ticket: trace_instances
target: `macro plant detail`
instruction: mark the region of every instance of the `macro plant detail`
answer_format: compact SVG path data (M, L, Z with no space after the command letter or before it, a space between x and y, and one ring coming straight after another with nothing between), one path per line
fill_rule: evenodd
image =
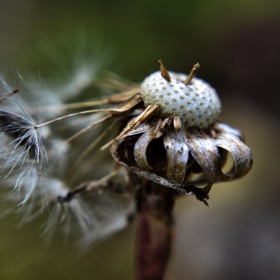
M115 160L133 172L152 181L164 186L170 187L185 193L194 195L200 200L207 204L208 194L214 182L218 180L226 181L243 176L250 170L252 163L252 157L250 149L243 142L242 132L216 121L221 109L220 101L214 89L202 80L193 77L200 64L195 64L190 75L168 73L160 60L161 72L156 72L144 80L139 91L142 104L141 113L130 121L115 140L111 150ZM222 173L222 168L226 161L227 152L231 153L234 159L234 167L226 174ZM201 189L194 185L206 182L206 186ZM193 181L191 173L202 174Z
M51 232L57 222L65 221L67 231L71 231L70 223L75 219L82 230L84 244L88 244L124 228L134 220L138 220L137 279L163 279L171 251L173 217L172 212L175 199L185 194L194 196L208 206L209 193L214 183L236 179L247 174L252 167L252 155L250 150L244 143L243 134L238 130L216 120L221 112L221 103L215 90L207 83L195 77L199 64L194 65L189 75L167 71L160 60L160 70L150 75L139 85L133 84L119 78L112 74L100 81L92 77L91 83L100 89L112 89L116 92L104 99L77 103L67 103L67 98L62 99L56 104L48 104L36 105L24 101L24 92L18 89L12 88L1 78L1 86L0 115L2 176L6 185L13 187L13 193L7 197L21 205L18 211L23 213L23 222L28 221L45 209L52 210L45 230ZM107 167L105 174L99 176L97 167L109 150L114 160L113 166ZM80 77L75 88L78 94L88 86L88 81ZM233 166L225 170L229 153L233 159ZM36 86L36 95L31 88L31 96L41 96Z

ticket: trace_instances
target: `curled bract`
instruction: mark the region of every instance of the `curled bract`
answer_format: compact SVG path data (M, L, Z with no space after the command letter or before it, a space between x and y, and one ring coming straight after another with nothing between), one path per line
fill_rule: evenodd
M252 164L252 155L251 150L242 142L242 134L228 125L216 122L210 131L204 131L196 128L184 129L177 131L170 119L160 120L151 119L148 123L142 125L137 128L132 130L123 137L114 143L111 150L114 159L133 172L157 183L169 187L174 188L181 191L185 191L185 186L189 184L200 185L206 182L206 186L202 189L208 194L212 186L217 180L222 181L227 181L241 177L247 174L251 168ZM234 160L234 165L225 175L222 170L226 163L225 159L229 151Z

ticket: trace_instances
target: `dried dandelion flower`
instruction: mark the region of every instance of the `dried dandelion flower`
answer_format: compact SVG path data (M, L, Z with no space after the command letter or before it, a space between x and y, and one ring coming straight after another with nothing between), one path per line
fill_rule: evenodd
M250 150L243 142L243 136L241 132L227 125L217 121L221 108L221 104L216 92L210 85L203 81L193 76L199 67L196 63L189 75L167 72L160 60L161 71L152 74L145 79L135 97L141 100L138 105L139 114L128 122L114 142L111 152L116 161L131 171L163 186L170 187L188 194L193 194L200 200L207 204L208 195L213 184L217 181L227 181L241 177L248 173L252 165L252 155ZM235 161L232 170L224 174L222 169L226 162L226 156L229 151ZM206 185L202 188L197 188L196 185L201 185L204 181ZM195 174L201 175L193 179Z

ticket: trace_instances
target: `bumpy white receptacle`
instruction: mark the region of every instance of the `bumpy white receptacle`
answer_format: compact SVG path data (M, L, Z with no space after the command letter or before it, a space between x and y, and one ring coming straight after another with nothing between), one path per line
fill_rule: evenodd
M163 117L172 117L179 116L181 119L184 126L192 127L207 128L217 120L221 110L221 103L216 92L209 84L198 78L193 78L191 83L185 86L184 82L188 75L169 72L171 80L170 82L166 81L161 75L160 70L147 77L141 85L141 95L144 102L145 106L159 104L160 106L158 113Z

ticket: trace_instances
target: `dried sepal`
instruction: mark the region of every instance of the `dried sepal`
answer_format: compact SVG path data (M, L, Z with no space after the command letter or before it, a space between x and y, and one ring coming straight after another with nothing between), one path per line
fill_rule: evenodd
M163 139L164 146L167 154L166 172L167 178L180 184L181 184L185 181L187 165L189 154L189 149L188 149L186 136L184 132L180 131L175 134L171 127L167 131Z
M125 149L125 146L122 145L125 139L120 139L113 144L111 148L111 153L113 157L117 162L123 166L129 171L138 175L146 179L162 186L171 188L176 190L180 193L184 193L188 195L194 195L199 200L203 202L208 206L206 200L210 198L207 193L201 189L192 184L181 185L171 181L155 173L148 170L142 169L133 164L133 159L129 159L123 156L128 153Z
M137 163L139 167L148 169L152 169L152 168L149 163L147 157L147 149L150 143L154 140L160 138L163 134L166 128L170 123L170 119L166 119L164 120L159 120L157 124L148 131L141 135L135 144L134 149L134 156Z
M203 171L207 179L208 183L205 188L206 192L210 191L211 187L216 180L218 175L219 166L219 162L220 156L216 145L214 140L209 137L205 134L198 131L194 131L188 138L187 136L188 145L191 154L195 160L199 165Z
M117 140L121 138L132 129L136 129L140 124L148 120L155 112L159 106L160 105L150 105L137 117L130 122L129 123L125 128L118 136L115 140Z
M230 180L245 176L250 170L252 166L253 160L252 153L250 149L241 141L235 136L231 134L220 134L216 142L217 146L226 150L230 152L234 160L234 164L233 171L229 171L226 175L227 176L226 180Z
M219 129L214 125L210 130L194 129L195 128L187 129L183 126L181 130L176 130L169 120L168 125L164 130L160 130L159 125L164 122L155 115L150 119L139 125L139 129L135 129L129 133L122 134L122 137L113 144L111 152L115 160L133 172L147 179L159 184L179 190L183 191L185 186L189 184L194 184L199 185L203 183L206 185L200 190L205 194L201 196L203 201L211 189L212 185L219 180L224 181L237 178L246 174L251 167L252 162L250 149L236 136L238 131L233 128L228 127L228 133ZM223 175L222 168L225 163L225 157L227 149L232 153L235 161L235 171L234 175L230 175L230 171ZM199 174L194 182L192 179L192 173Z

